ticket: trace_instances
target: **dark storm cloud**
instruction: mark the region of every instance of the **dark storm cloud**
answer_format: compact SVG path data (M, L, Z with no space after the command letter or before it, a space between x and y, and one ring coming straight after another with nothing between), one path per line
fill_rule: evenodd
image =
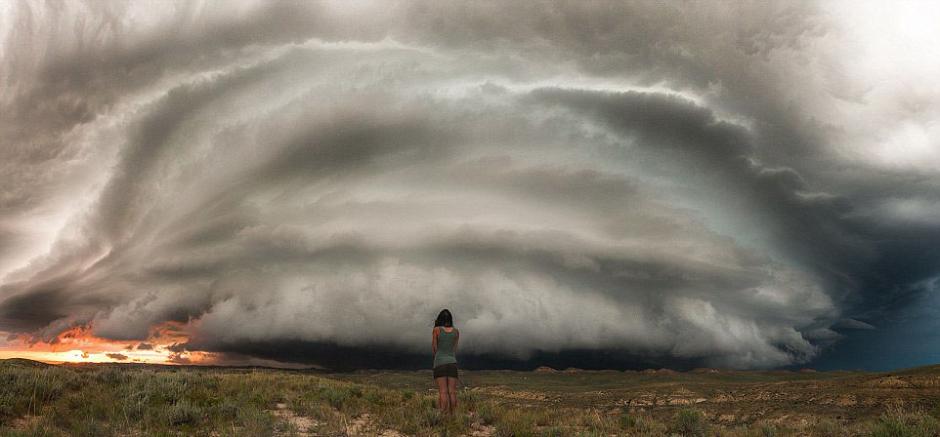
M45 326L51 322L66 315L60 311L62 298L61 291L56 289L40 289L28 290L22 294L7 297L2 303L0 310L3 326L7 329L18 331L27 331L36 330Z
M940 220L932 219L940 186L935 170L902 171L847 157L836 144L852 136L852 118L831 109L858 91L829 49L840 29L814 4L511 3L240 4L230 10L211 3L70 3L62 11L32 2L9 7L2 63L8 92L1 99L3 144L0 170L0 250L0 313L0 330L49 340L70 327L89 324L98 337L149 342L157 326L190 339L166 347L181 364L193 350L354 368L372 362L418 366L431 320L441 307L451 308L467 336L463 348L473 366L522 366L545 362L583 367L645 365L767 367L809 362L846 331L867 331L929 289L924 281L937 275ZM284 344L305 353L285 356Z
M871 172L844 194L814 193L804 177L794 169L785 167L769 168L748 159L754 152L753 142L743 128L720 121L710 112L678 98L662 98L635 92L620 94L556 90L537 90L535 96L536 100L563 104L601 120L604 124L628 136L638 136L637 144L664 154L667 159L680 161L682 169L706 176L713 173L726 180L722 187L750 203L747 208L763 219L763 224L772 231L775 247L788 251L793 258L826 278L834 289L850 289L863 296L858 311L865 312L878 300L903 309L905 302L928 290L916 287L905 293L898 289L890 292L884 291L900 284L913 284L936 276L940 259L933 247L940 239L937 223L921 222L933 211L912 211L914 217L887 217L883 214L873 215L864 209L872 200L921 198L914 205L936 205L936 178L928 174L899 174ZM851 326L840 322L835 327Z
M291 3L260 4L244 14L216 14L194 3L165 5L161 22L150 32L134 29L123 20L129 6L115 2L102 2L70 5L59 12L54 4L24 3L15 10L14 28L5 43L9 52L7 78L14 87L4 127L28 137L35 135L33 121L37 121L53 135L69 129L74 125L89 122L129 92L144 87L166 75L182 70L197 71L213 67L224 60L238 55L227 51L246 49L251 46L262 46L304 41L314 34L328 34L329 23L319 22L317 10ZM37 53L34 49L45 40L53 40L46 53ZM70 22L74 25L66 30L57 27ZM42 100L43 105L28 104Z
M533 92L536 101L565 105L596 119L621 134L633 138L638 147L676 164L679 171L700 176L705 181L718 179L716 188L725 191L724 195L736 197L745 210L764 219L763 224L772 235L775 246L787 250L796 259L835 282L850 280L874 255L872 243L862 236L854 235L848 224L842 223L842 217L852 212L852 205L848 198L823 192L813 192L799 172L789 167L768 167L754 160L755 148L749 134L743 127L719 120L711 111L684 99L637 92L607 93L544 89Z
M277 340L259 343L242 343L227 345L190 345L192 347L211 351L224 357L249 355L279 362L317 364L327 368L342 371L391 368L402 369L428 369L428 358L426 353L418 353L381 345L365 348L342 346L331 343ZM605 349L569 349L558 352L536 352L526 359L520 359L500 354L486 353L461 353L461 367L468 369L501 369L530 370L539 366L548 366L558 369L574 367L585 369L631 369L666 368L682 370L690 370L705 365L701 359L683 359L666 355L644 355L631 350Z

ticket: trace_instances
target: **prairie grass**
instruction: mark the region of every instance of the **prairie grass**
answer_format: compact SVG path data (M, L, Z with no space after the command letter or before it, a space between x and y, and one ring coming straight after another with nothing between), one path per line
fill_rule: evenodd
M934 416L923 411L917 411L911 412L895 406L889 409L878 418L872 426L871 437L934 437L940 435L940 421Z
M459 391L459 408L454 416L441 415L436 406L436 394L406 386L397 388L343 380L320 374L266 369L232 369L176 367L14 365L0 360L0 437L25 436L208 436L373 435L390 429L409 436L440 436L487 435L513 437L610 436L732 436L750 437L862 435L876 437L899 436L940 436L940 407L923 410L889 409L879 416L849 424L823 418L798 429L770 423L716 424L706 412L693 408L677 408L671 416L652 416L650 412L626 408L602 409L594 405L579 406L544 403L521 405L466 389Z

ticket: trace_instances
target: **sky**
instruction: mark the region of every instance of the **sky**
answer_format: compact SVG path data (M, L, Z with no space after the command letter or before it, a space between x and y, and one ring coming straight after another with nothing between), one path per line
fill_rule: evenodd
M518 2L17 1L0 3L0 356L47 360L386 368L430 367L430 329L439 310L449 308L462 334L458 358L466 368L532 368L538 365L587 368L800 368L885 370L940 362L940 46L940 6L934 2Z

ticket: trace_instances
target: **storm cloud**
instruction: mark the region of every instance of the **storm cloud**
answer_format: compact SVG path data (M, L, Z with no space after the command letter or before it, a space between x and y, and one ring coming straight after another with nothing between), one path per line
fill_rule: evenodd
M65 330L81 325L102 339L141 342L137 349L152 349L154 330L171 321L189 340L164 346L183 364L185 351L204 351L334 366L421 366L433 318L441 308L451 308L462 331L461 351L475 367L557 364L591 367L657 365L765 368L813 363L849 332L874 331L935 291L940 268L940 130L940 86L921 80L940 66L937 54L924 53L937 32L873 39L860 23L883 12L874 4L835 3L485 2L324 3L256 2L18 3L1 5L0 82L0 331L51 343ZM878 66L858 58L894 52L892 42L909 50Z

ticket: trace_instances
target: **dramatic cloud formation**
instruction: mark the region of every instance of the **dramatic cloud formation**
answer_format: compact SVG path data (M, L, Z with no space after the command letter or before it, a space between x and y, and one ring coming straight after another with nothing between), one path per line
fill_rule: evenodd
M52 347L77 328L83 338L118 345L101 351L112 360L158 359L171 362L300 362L336 366L427 365L430 322L441 308L451 308L464 335L461 350L475 367L544 362L593 367L657 364L759 368L812 363L850 332L875 331L936 289L940 268L940 86L928 79L940 74L939 34L931 25L938 11L855 3L439 2L22 3L1 5L0 84L0 330L7 338L0 348Z

